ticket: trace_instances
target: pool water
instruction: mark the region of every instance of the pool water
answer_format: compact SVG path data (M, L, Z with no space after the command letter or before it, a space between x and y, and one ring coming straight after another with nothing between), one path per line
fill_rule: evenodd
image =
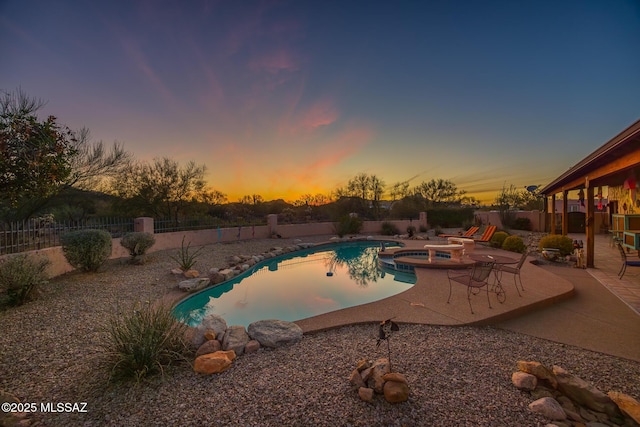
M246 272L225 283L209 288L182 301L174 309L174 315L191 326L197 326L205 316L215 313L223 317L228 325L242 325L246 327L255 320L274 319L294 321L337 310L379 300L407 290L415 284L415 274L388 270L378 267L377 254L380 249L380 242L368 241L324 245L289 254L261 262ZM387 247L394 246L387 243Z

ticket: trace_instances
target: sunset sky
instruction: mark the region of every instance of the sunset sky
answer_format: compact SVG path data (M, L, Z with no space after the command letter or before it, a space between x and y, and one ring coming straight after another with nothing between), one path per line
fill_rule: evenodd
M119 141L140 161L167 156L186 164L190 159L207 166L210 186L228 195L230 202L249 194L293 200L306 193L329 193L360 172L378 175L387 185L410 179L410 185L439 178L451 180L461 189L489 204L503 186L545 185L640 117L640 2L636 0L445 1L359 1L343 0L243 1L143 1L0 0L0 90L12 91L20 87L30 95L48 101L41 115L52 114L71 128L89 127L94 140Z

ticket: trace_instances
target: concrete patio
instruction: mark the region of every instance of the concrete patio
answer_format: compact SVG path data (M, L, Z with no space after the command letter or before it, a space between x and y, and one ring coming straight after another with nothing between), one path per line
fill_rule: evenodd
M451 302L447 304L449 285L446 269L416 269L417 283L411 289L383 300L306 319L296 322L305 332L310 333L347 324L377 322L390 318L399 323L409 323L456 326L469 325L489 325L621 357L640 361L640 268L629 268L622 280L617 277L621 262L617 248L611 247L607 235L596 235L595 268L586 270L572 267L564 263L536 265L530 262L536 259L530 255L521 270L524 291L520 297L515 288L512 275L505 274L502 281L507 297L504 303L499 303L494 294L490 294L492 309L488 307L486 295L483 291L477 295L472 295L473 315L468 306L465 286L453 282ZM475 253L511 256L515 261L519 258L517 254L477 244ZM409 247L422 248L426 241L408 240L403 242ZM584 235L570 235L572 239L584 239Z

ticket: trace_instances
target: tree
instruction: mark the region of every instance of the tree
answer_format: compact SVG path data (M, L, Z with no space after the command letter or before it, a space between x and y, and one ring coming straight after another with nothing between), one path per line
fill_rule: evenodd
M438 179L433 179L428 182L423 182L414 188L414 193L420 195L425 199L432 204L458 202L461 196L465 195L465 191L459 191L454 183L448 180Z
M58 124L55 117L51 116L41 122L34 113L45 104L40 100L29 98L20 90L14 93L4 93L0 98L0 186L2 190L0 197L0 205L3 219L15 220L23 212L30 214L41 205L42 201L57 193L69 178L72 172L71 159L77 152L74 143L74 136L70 129Z
M385 186L384 182L375 175L369 175L365 173L360 173L354 177L348 182L346 187L336 189L334 193L337 199L344 198L356 198L360 200L360 207L357 213L366 214L370 211L370 206L373 210L374 217L379 216L380 210L380 202L381 198L384 193Z
M391 186L390 194L392 201L395 201L401 199L410 195L409 184L408 180L403 182L399 182L395 183Z
M3 92L0 96L0 186L2 190L0 197L0 218L7 222L27 219L42 208L63 189L75 186L79 188L90 188L90 184L99 181L101 177L118 174L129 156L121 145L115 144L111 152L107 152L101 142L92 145L89 140L89 132L85 129L75 132L65 126L58 124L54 115L41 122L36 113L46 104L41 100L29 97L21 89L14 92Z
M160 159L156 158L152 163L142 162L132 163L128 169L114 180L111 187L112 193L124 199L126 204L139 211L139 214L150 215L156 218L168 218L177 224L182 214L190 204L207 197L207 191L205 187L204 175L206 171L206 165L197 166L193 161L188 162L186 166L182 167L174 160L165 157Z

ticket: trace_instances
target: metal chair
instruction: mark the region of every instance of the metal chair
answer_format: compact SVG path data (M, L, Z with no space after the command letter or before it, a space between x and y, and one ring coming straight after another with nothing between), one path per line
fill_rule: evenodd
M515 266L511 266L507 264L501 264L496 266L496 272L499 276L503 273L508 273L513 274L514 280L514 284L519 296L522 296L518 287L518 280L523 293L524 291L520 271L522 267L528 256L528 250L522 254L522 256L518 262Z
M616 246L617 246L621 255L622 261L622 265L618 275L621 280L626 271L627 266L640 267L640 260L628 260L627 255L625 250L620 242L616 242Z
M471 302L471 294L479 293L482 287L486 287L487 298L490 309L491 307L489 296L489 286L488 279L494 267L495 263L494 261L484 261L476 263L469 269L463 271L457 270L449 270L447 274L449 281L450 288L447 303L450 303L451 291L452 287L450 282L454 281L467 286L467 298L472 314L474 314Z

